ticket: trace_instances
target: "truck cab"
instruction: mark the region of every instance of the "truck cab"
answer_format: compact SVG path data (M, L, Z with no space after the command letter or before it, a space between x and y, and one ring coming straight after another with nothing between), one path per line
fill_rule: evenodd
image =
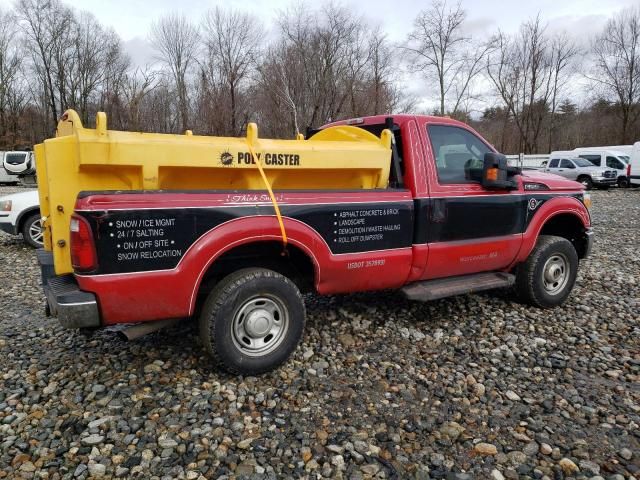
M399 288L408 299L423 301L499 287L514 287L520 300L544 309L558 306L568 298L576 278L579 261L589 254L593 238L588 210L590 199L580 183L554 175L509 167L505 158L468 125L448 118L413 115L376 116L336 122L308 132L306 137L291 141L258 139L255 125L248 128L247 139L133 134L107 131L105 118L98 118L96 131L83 128L73 114L57 128L61 136L36 147L46 249L39 254L49 309L68 328L90 328L123 323L156 323L198 315L204 348L232 372L252 374L268 371L286 360L299 341L304 325L304 305L300 292L311 291L321 295ZM197 168L198 175L176 176L178 161L186 168ZM143 189L121 187L123 179L132 185L145 184ZM118 149L103 148L113 141L118 141ZM203 158L219 158L219 163L204 163Z

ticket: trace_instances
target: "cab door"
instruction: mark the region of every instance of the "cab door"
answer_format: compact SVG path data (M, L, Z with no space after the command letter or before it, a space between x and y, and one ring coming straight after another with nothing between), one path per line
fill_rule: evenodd
M521 245L525 222L526 202L522 192L503 190L498 191L484 189L477 180L472 179L471 171L482 167L485 153L495 151L471 129L459 123L435 123L425 122L423 128L427 153L426 158L430 193L429 198L416 199L416 242L426 242L429 246L429 256L422 278L429 279L504 269L513 262Z

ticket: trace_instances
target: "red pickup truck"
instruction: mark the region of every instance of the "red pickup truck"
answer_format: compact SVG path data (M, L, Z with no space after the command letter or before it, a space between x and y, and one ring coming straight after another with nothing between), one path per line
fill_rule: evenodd
M563 304L574 287L579 261L589 254L592 243L588 199L581 184L552 175L508 167L505 158L469 126L451 119L430 116L396 115L363 118L334 123L354 125L378 135L387 127L393 132L390 181L387 189L275 191L287 237L286 247L270 196L258 191L89 191L79 194L71 222L70 246L75 274L54 277L46 252L40 254L49 309L67 327L83 328L198 316L203 346L230 371L247 375L265 372L284 362L300 342L305 322L305 308L301 291L324 295L398 288L411 300L425 301L488 289L512 286L519 299L543 309ZM161 229L162 249L144 249L159 240L153 231ZM123 249L123 242L135 242L140 247Z

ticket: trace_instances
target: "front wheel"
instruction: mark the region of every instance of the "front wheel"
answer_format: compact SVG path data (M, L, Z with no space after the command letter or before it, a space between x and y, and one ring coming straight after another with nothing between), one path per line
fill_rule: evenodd
M619 188L629 188L629 181L627 177L619 177L617 181L617 184Z
M267 372L282 364L296 348L302 336L306 316L304 304L297 286L287 278L276 272L260 268L248 268L232 273L220 281L213 289L206 300L199 319L200 338L207 352L220 362L230 373L252 375Z
M591 190L593 187L593 182L591 178L589 176L583 175L576 180L583 185L586 190Z
M567 239L561 237L541 235L538 240L533 250L526 261L518 266L516 270L516 292L522 301L541 308L550 308L560 305L566 300L574 286L577 274L578 258L575 248Z

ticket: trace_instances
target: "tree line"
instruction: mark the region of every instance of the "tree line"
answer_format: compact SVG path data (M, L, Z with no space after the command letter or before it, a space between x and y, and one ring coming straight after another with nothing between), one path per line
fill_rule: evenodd
M107 111L110 129L177 133L191 130L196 134L241 136L248 121L258 122L262 136L290 138L308 128L339 119L386 113L426 113L453 117L469 122L503 153L534 153L586 145L629 143L640 139L640 8L625 10L613 16L586 49L577 45L570 35L550 32L541 16L527 20L514 35L499 31L481 40L468 34L467 14L461 5L435 0L416 15L413 27L403 42L392 42L382 27L336 2L313 8L307 3L293 3L281 13L269 31L256 15L220 6L207 11L197 23L177 12L154 20L148 37L156 55L148 66L135 65L124 50L121 38L88 12L79 11L56 0L17 0L11 10L0 11L0 150L29 147L54 134L56 122L67 108L76 109L85 125L92 126L96 111ZM435 111L424 111L419 98L409 93L406 82L409 73L434 96Z

